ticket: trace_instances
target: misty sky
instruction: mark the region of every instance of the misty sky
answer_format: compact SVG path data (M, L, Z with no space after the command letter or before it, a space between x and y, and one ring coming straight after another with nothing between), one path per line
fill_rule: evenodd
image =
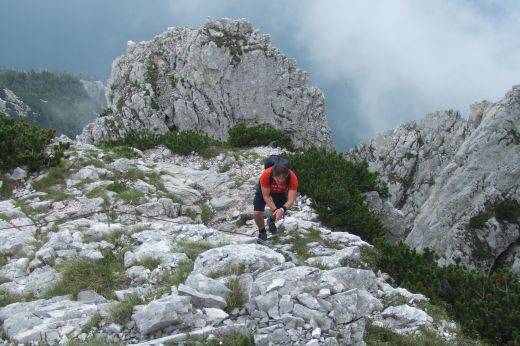
M464 0L409 1L286 0L228 1L174 0L0 0L0 65L24 69L35 68L60 69L106 81L114 58L125 52L127 40L147 40L173 26L199 27L207 17L245 18L262 31L271 35L273 44L287 55L296 59L299 65L309 73L310 83L325 92L327 117L338 149L342 151L378 133L392 128L406 121L418 119L435 110L455 109L467 114L469 104L484 99L498 101L512 85L520 82L520 0Z

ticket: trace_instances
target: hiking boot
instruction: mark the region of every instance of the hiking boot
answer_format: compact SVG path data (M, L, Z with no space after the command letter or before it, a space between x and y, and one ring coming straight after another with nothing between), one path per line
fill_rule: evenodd
M261 230L259 230L259 233L258 238L263 241L266 241L267 239L267 233L265 229Z
M269 231L272 235L273 234L277 232L277 228L275 224L274 219L271 217L269 217L267 222Z

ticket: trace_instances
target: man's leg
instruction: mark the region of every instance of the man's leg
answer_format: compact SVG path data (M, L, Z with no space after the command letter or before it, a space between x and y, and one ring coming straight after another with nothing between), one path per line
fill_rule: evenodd
M259 230L264 229L265 229L264 214L264 212L258 211L254 211L253 217L256 224Z
M256 190L253 205L254 203L254 210L253 217L258 228L259 232L259 239L263 240L267 240L267 234L265 228L264 218L265 202L262 195L261 190L258 185Z

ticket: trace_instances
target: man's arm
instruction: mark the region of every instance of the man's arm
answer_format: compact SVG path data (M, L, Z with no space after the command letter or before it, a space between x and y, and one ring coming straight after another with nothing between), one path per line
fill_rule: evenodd
M270 188L266 188L262 186L261 187L262 195L264 200L268 206L269 206L270 210L274 212L276 210L276 206L270 195Z
M284 206L288 209L293 205L296 199L297 190L289 190L288 193L288 199Z

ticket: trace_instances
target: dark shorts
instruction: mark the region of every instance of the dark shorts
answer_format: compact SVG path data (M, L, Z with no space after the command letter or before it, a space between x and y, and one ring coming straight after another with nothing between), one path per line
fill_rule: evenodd
M254 198L254 211L259 211L264 212L266 204L263 198L261 190L260 185L257 185ZM270 195L272 198L277 208L281 207L287 202L288 198L288 193L275 194L271 193Z

